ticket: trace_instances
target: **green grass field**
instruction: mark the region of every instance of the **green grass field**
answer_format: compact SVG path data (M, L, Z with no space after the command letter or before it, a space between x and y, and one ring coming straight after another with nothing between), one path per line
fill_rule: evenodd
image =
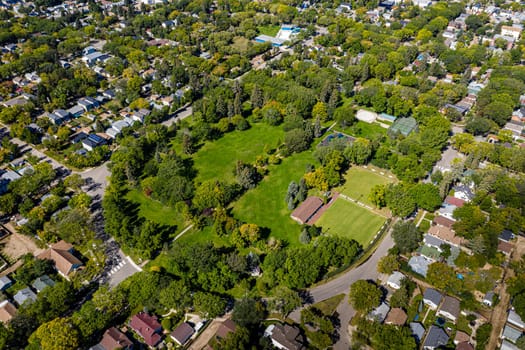
M353 239L360 243L363 247L367 247L372 239L381 227L386 219L370 211L344 199L338 198L335 202L321 217L316 223L316 226L321 226L326 233Z
M284 132L282 128L266 125L268 124L254 124L251 129L243 131L234 131L225 135L218 140L206 143L194 156L194 165L198 172L196 183L213 179L229 181L233 180L235 165L238 160L246 162L254 162L257 156L263 154L265 145L276 148L278 140L283 140L284 136Z
M387 184L395 181L395 178L388 178L389 174L385 172L385 176L378 173L382 170L376 170L376 172L360 167L351 167L344 176L345 181L344 184L335 189L335 191L342 193L352 198L368 205L373 206L368 197L372 188L376 185L383 184Z
M267 35L274 37L276 36L279 31L280 27L279 25L268 25L264 26L258 26L257 28L260 34Z
M351 126L345 128L341 128L337 127L335 129L356 137L371 138L376 134L385 135L388 130L375 123L367 123L362 121L358 121Z
M185 228L185 224L183 216L173 208L165 206L161 203L148 197L138 190L130 190L126 197L133 202L139 204L139 215L147 219L164 225L177 226L177 232L181 231Z
M285 241L291 245L299 245L298 237L300 233L300 226L290 218L290 213L284 200L287 190L289 184L292 180L298 182L304 173L307 164L314 164L311 153L307 151L302 153L293 155L287 158L286 157L280 165L269 166L269 174L256 188L245 193L233 206L233 213L236 218L246 222L253 223L271 230L271 236Z

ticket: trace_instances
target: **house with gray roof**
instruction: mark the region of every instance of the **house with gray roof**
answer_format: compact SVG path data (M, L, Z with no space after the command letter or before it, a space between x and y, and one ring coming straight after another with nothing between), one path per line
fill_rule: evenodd
M374 320L380 323L383 323L387 316L389 311L390 311L390 307L384 302L382 302L382 303L368 314L367 319L372 320Z
M523 330L525 330L525 324L521 318L514 310L510 310L507 318L507 322L511 324L517 328Z
M519 350L521 349L507 340L504 340L501 345L500 350Z
M0 291L3 291L10 287L13 283L13 282L9 277L5 276L1 277L0 278Z
M460 303L458 299L448 296L447 295L444 299L442 304L440 308L437 313L437 315L443 316L452 321L455 323L460 313Z
M17 292L13 297L13 298L17 303L20 306L24 304L25 302L29 302L29 303L34 301L37 299L37 295L28 287L25 288Z
M416 341L418 344L422 341L425 334L425 329L421 323L417 322L411 322L409 325L413 336L415 337Z
M44 275L39 277L32 283L32 287L39 293L44 289L47 287L51 287L55 285L55 281L51 279L48 275Z
M429 265L433 263L431 262L434 262L428 259L423 256L412 256L408 262L408 266L415 272L425 277L427 273Z
M445 331L441 328L434 325L432 325L429 330L424 342L423 347L424 350L434 350L446 345L448 343L449 337Z
M432 288L427 288L424 293L423 296L423 303L430 307L431 309L436 310L440 304L443 298L442 294L436 290Z
M441 245L445 244L449 245L447 242L429 234L425 234L423 240L426 245L432 247L436 248L440 253L441 251Z
M393 289L397 289L396 290L401 288L401 281L406 277L401 272L397 271L394 272L394 273L389 276L387 281L387 285Z
M517 339L521 337L523 333L522 331L517 329L513 327L508 324L506 324L504 328L503 332L501 336L502 339L506 339L512 342L512 343L516 343Z

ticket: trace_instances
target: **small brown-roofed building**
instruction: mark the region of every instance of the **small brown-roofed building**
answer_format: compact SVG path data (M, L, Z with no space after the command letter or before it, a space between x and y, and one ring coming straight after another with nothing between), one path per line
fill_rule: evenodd
M443 226L449 228L450 230L455 222L454 221L442 216L437 215L433 220L433 224Z
M474 350L474 346L468 342L466 341L464 342L462 342L458 344L457 343L456 350Z
M446 296L444 299L442 304L440 308L437 313L439 316L443 316L452 321L455 323L460 313L460 304L459 300L449 296Z
M384 322L386 324L399 326L403 326L405 323L407 319L407 315L403 309L399 308L392 308L388 314L387 317Z
M322 199L318 197L313 196L309 197L296 208L291 214L291 218L301 224L305 224L323 205Z
M133 348L133 344L131 340L123 333L115 327L112 327L106 330L101 341L98 345L105 350L114 350L116 349L129 350Z
M508 256L510 256L514 247L513 244L506 242L500 240L498 243L497 251L502 253Z
M139 336L143 338L144 342L151 347L155 347L161 341L162 327L158 320L156 316L152 316L144 312L140 312L131 318L129 325Z
M68 279L69 274L83 266L83 263L76 257L72 254L73 250L73 245L62 240L52 245L51 244L50 248L43 252L36 257L39 259L46 259L51 260L54 262L56 270L64 277Z
M6 324L16 315L17 311L16 307L10 302L7 300L5 300L0 303L0 321L4 324Z
M450 229L444 226L436 225L430 227L428 231L429 234L442 240L448 243L456 246L460 246L463 242L463 239L460 237L455 235L455 233Z
M265 337L269 337L273 345L279 349L288 350L300 350L305 349L303 336L300 334L300 330L297 328L286 324L282 325L278 324L274 324L267 327L264 333Z
M232 333L236 331L236 324L230 319L226 319L226 320L222 322L219 326L217 330L208 343L203 349L204 350L213 350L213 347L215 343L219 343L220 341L228 336L228 334Z
M181 324L171 333L171 338L179 345L181 346L185 345L194 333L195 332L194 328L190 325L185 322Z
M465 203L465 201L459 198L458 198L451 196L447 196L445 200L445 204L446 203L450 205L454 205L459 208L460 207L462 207Z
M467 333L458 330L456 333L454 340L454 344L457 345L461 343L470 341L470 337Z

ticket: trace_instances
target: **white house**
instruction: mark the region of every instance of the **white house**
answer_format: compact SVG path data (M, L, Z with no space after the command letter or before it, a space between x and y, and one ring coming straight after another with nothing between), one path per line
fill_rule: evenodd
M452 321L455 323L460 313L460 304L459 300L449 296L446 296L440 308L437 313L437 315L443 316Z
M387 284L391 288L396 290L401 288L401 282L405 277L401 272L397 271L396 271L388 277Z
M504 36L513 37L516 42L519 38L522 30L523 29L517 26L509 26L503 25L501 28L501 35Z
M426 289L423 295L423 302L432 309L436 310L440 304L443 297L441 293L434 289L430 288L429 288L427 289Z

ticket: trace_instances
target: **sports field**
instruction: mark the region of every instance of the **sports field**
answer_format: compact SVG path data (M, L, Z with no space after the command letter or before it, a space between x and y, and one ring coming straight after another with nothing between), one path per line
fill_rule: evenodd
M324 232L328 234L345 237L356 240L365 248L367 247L374 236L385 222L385 218L376 214L369 210L342 198L338 198L332 206L326 210L326 211L316 223L316 226L321 226Z
M344 176L345 183L334 190L336 191L365 204L373 207L373 205L368 198L371 190L375 185L386 184L396 181L394 177L388 177L389 174L377 168L375 172L370 169L372 168L355 167L351 167ZM380 175L382 171L385 175Z

